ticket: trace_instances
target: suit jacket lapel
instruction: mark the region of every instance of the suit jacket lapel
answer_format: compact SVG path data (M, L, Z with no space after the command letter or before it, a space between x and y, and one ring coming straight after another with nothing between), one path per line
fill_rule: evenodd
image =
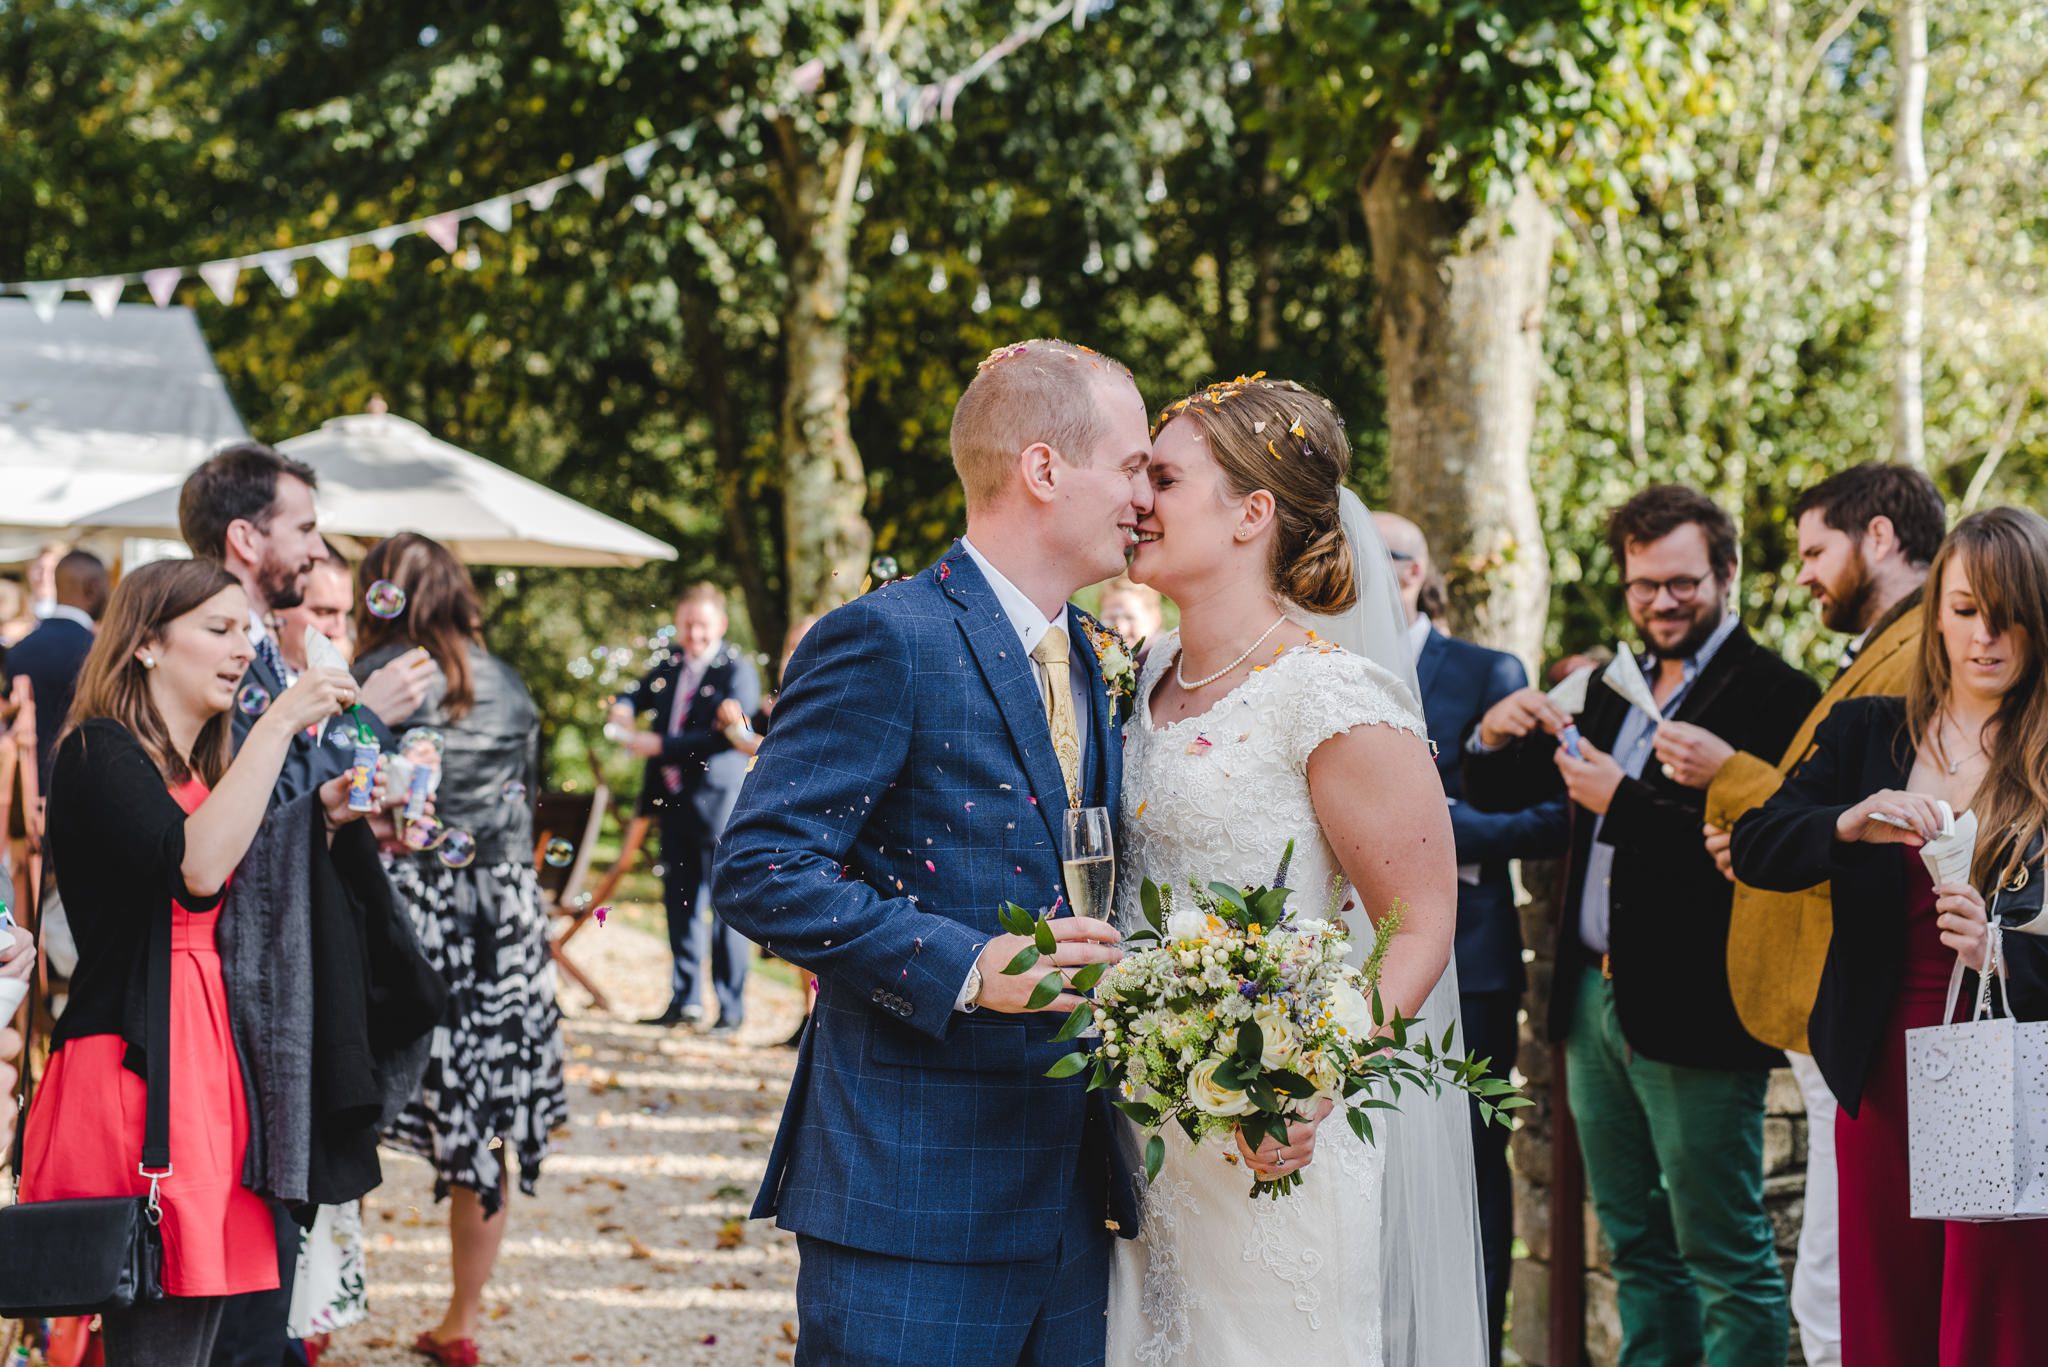
M1426 700L1431 694L1434 681L1445 660L1448 648L1438 633L1432 630L1427 637L1417 663L1418 681L1422 698Z
M957 546L941 564L942 584L950 601L964 610L959 624L1007 727L1056 851L1062 847L1060 827L1068 802L1064 780L1052 744L1037 673L1011 622L970 556Z
M1090 795L1091 805L1114 807L1118 787L1116 761L1119 753L1106 683L1083 613L1071 604L1067 608L1068 632L1073 643L1071 668L1080 670L1089 715L1081 721L1087 728L1088 742L1083 791Z
M1703 713L1741 670L1741 666L1754 651L1760 649L1744 627L1738 625L1724 641L1686 694L1673 718L1677 720L1688 720Z

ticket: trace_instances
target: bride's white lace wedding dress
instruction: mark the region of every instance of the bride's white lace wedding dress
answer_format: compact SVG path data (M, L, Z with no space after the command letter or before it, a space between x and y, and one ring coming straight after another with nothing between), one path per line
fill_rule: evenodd
M1382 1295L1385 1156L1335 1117L1318 1132L1315 1158L1297 1191L1279 1200L1249 1199L1250 1173L1226 1161L1222 1140L1195 1149L1177 1127L1169 1126L1163 1170L1148 1188L1142 1234L1118 1243L1109 1304L1107 1362L1145 1367L1239 1367L1253 1359L1367 1367L1386 1363ZM1297 890L1290 907L1313 916L1351 901L1339 865L1316 819L1306 775L1308 757L1325 739L1356 726L1385 725L1427 737L1402 684L1375 663L1328 644L1310 643L1271 660L1206 713L1154 728L1150 693L1179 646L1176 632L1155 643L1139 683L1134 714L1127 726L1117 904L1120 924L1136 924L1142 880L1184 886L1190 879L1269 885L1290 839L1296 844L1286 883ZM1344 911L1360 931L1355 952L1362 955L1371 939L1362 908Z

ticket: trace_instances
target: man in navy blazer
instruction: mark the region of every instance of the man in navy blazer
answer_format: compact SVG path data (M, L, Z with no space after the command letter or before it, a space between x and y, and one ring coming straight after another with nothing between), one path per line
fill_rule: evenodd
M1436 764L1450 805L1460 882L1455 952L1465 1046L1474 1054L1492 1059L1491 1072L1505 1079L1515 1062L1519 1037L1518 1012L1526 983L1520 927L1509 863L1515 859L1555 857L1564 851L1568 837L1568 811L1561 797L1518 812L1483 812L1465 803L1459 760L1466 736L1493 704L1527 685L1526 670L1515 656L1451 637L1436 629L1429 610L1440 593L1424 535L1409 519L1377 512L1374 519L1395 563L1397 581L1408 616L1428 730L1438 749ZM1509 1129L1480 1122L1475 1102L1473 1128L1493 1364L1500 1362L1513 1233L1512 1184L1507 1162Z
M74 550L62 556L54 570L56 604L35 630L5 653L5 682L10 690L15 677L28 677L36 707L37 769L41 790L46 791L55 746L69 711L76 684L110 594L109 578L103 563L89 552Z
M704 914L709 911L712 991L720 1014L712 1033L730 1035L742 1024L751 945L716 909L711 893L713 854L749 766L749 756L734 748L716 719L722 703L733 699L750 718L760 711L761 687L753 663L726 643L726 597L717 586L702 582L685 591L675 608L676 637L667 655L615 702L610 719L613 726L630 728L639 713L652 713L654 727L625 736L626 748L647 760L641 807L659 816L668 933L672 955L671 1000L662 1013L642 1023L672 1026L703 1019L697 1000L704 953Z
M1134 1176L1115 1149L1104 1095L1044 1073L1066 1048L1052 1039L1079 998L1064 991L1035 1013L1027 1001L1042 977L1121 957L1109 922L1061 913L1050 922L1058 949L1015 976L1002 971L1031 940L1002 931L997 915L1005 902L1040 911L1063 903L1062 838L1069 807L1118 806L1122 745L1086 617L1066 602L1082 586L1117 574L1150 502L1148 413L1124 368L1080 347L1040 340L1001 349L987 361L954 410L951 451L967 493L967 533L935 567L862 596L822 618L794 653L768 734L719 851L719 907L750 936L818 976L818 996L755 1212L798 1234L798 1364L1088 1367L1103 1362L1112 1231L1130 1238L1138 1229Z

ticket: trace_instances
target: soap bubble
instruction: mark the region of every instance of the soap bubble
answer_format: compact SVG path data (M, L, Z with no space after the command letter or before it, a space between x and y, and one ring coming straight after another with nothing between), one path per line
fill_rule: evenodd
M473 862L477 854L475 838L468 832L458 829L449 829L439 845L439 858L446 867L453 869L465 868Z
M556 838L548 842L544 855L545 862L552 867L565 867L571 863L574 856L574 845L565 839Z
M524 804L527 799L527 788L520 780L509 780L501 787L501 800L509 804Z
M389 580L378 580L371 584L365 593L365 604L371 615L384 620L396 619L404 612L407 600L405 590Z
M873 560L869 571L875 580L884 582L896 579L899 575L899 564L893 556L880 555Z
M250 682L242 687L237 695L236 704L240 711L251 717L261 716L271 704L271 695L260 683Z
M423 815L405 823L401 838L407 848L417 851L429 851L442 844L453 833L433 815Z
M416 727L405 732L400 738L399 753L416 764L438 765L446 742L441 732L433 727Z

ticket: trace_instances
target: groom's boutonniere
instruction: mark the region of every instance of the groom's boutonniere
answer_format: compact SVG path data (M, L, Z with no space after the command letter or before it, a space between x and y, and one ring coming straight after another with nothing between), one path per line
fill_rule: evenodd
M1119 724L1128 716L1136 691L1136 674L1133 656L1120 634L1084 615L1082 622L1083 628L1098 659L1112 711Z

